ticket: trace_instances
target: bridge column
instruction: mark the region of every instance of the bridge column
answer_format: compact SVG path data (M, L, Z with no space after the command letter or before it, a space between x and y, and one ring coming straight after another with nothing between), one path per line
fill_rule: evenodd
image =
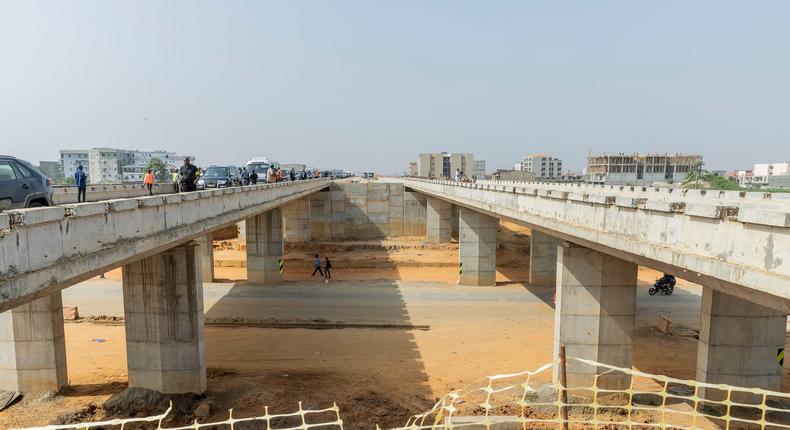
M745 387L755 387L778 391L781 385L782 369L777 360L778 350L785 347L785 338L787 315L775 310L720 292L708 287L703 287L701 317L696 376L696 380L716 384L721 383ZM718 390L708 390L705 397L714 400L724 399Z
M637 265L587 248L565 242L557 250L558 261L554 343L554 358L559 358L560 345L566 345L566 356L593 360L607 364L631 369L632 364L633 334L635 318L637 275ZM601 369L569 360L567 364L567 379L569 387L592 386L596 372L601 374ZM630 376L622 374L611 374L599 378L598 383L599 388L622 389L629 387ZM555 366L555 382L559 375Z
M309 242L311 239L310 214L310 201L307 197L298 200L290 202L283 206L282 211L282 215L285 233L285 240L288 242Z
M280 264L283 259L283 238L282 217L280 208L276 208L247 219L247 282L253 284L275 284L282 283L283 277L280 271Z
M48 391L58 391L68 383L61 293L57 292L0 314L0 390L25 392Z
M558 247L563 241L547 234L532 229L530 236L530 251L529 274L529 281L531 285L538 286L555 287L557 275L557 255Z
M202 278L203 282L214 282L214 262L213 239L213 233L208 233L195 240L199 246L199 250L201 265Z
M123 291L129 386L149 389L164 393L203 393L206 389L206 378L204 334L203 290L198 245L194 242L190 242L123 267Z
M460 272L458 284L463 285L488 286L494 286L496 282L496 258L498 219L463 207L460 209L459 226L459 244Z
M446 201L436 198L428 196L426 202L427 228L426 241L429 243L434 243L438 244L451 242L452 222L452 204Z

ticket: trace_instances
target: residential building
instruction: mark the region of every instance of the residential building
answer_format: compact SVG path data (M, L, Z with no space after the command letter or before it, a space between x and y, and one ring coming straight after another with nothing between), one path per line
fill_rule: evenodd
M420 153L417 160L417 176L429 178L453 178L457 169L463 172L465 176L470 177L474 176L476 171L476 166L473 153L438 153Z
M523 171L523 162L516 162L514 165L514 166L513 170L518 171Z
M474 172L473 177L475 178L482 179L486 177L486 164L485 160L475 160L474 163L475 169L474 167Z
M535 154L530 156L524 157L521 163L522 170L526 172L532 173L537 180L554 179L561 177L562 167L562 162L560 159L549 156L545 154Z
M68 178L73 177L77 170L78 166L82 165L87 174L89 160L88 150L60 150L60 158L61 168L64 178Z
M63 175L62 166L60 162L56 161L39 161L39 169L52 180L59 180L63 179Z
M592 183L630 185L650 185L656 182L681 182L696 168L702 165L702 156L698 155L678 154L621 154L599 154L589 155L586 171L586 181Z
M790 162L783 162L779 163L772 163L754 164L754 176L760 177L779 176L785 176L790 175Z
M418 176L418 171L417 162L415 161L411 162L410 162L409 166L408 175L411 176Z
M89 165L88 174L92 184L96 184L100 183L105 184L115 184L124 182L123 171L123 167L134 164L134 156L132 151L109 148L94 148L89 150Z

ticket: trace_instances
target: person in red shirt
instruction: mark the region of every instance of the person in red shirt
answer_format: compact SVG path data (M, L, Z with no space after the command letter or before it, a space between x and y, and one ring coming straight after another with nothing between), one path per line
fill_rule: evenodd
M155 180L154 174L153 174L151 169L148 169L147 172L144 177L144 183L149 192L149 196L153 196L152 190Z

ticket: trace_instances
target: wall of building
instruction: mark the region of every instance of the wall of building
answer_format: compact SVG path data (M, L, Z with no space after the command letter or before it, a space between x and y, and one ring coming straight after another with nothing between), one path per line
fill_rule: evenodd
M406 190L401 183L369 182L367 183L333 183L329 189L314 194L299 201L293 202L284 208L285 238L287 242L299 242L313 240L359 240L406 236L423 236L426 232L426 201L424 195Z

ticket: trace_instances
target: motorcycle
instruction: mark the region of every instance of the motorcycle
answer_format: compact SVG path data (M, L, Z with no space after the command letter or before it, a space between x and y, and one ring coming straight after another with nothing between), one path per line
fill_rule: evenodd
M652 287L650 287L648 293L652 296L656 294L665 295L670 295L673 293L676 280L674 276L670 275L665 275L665 276L655 281Z

